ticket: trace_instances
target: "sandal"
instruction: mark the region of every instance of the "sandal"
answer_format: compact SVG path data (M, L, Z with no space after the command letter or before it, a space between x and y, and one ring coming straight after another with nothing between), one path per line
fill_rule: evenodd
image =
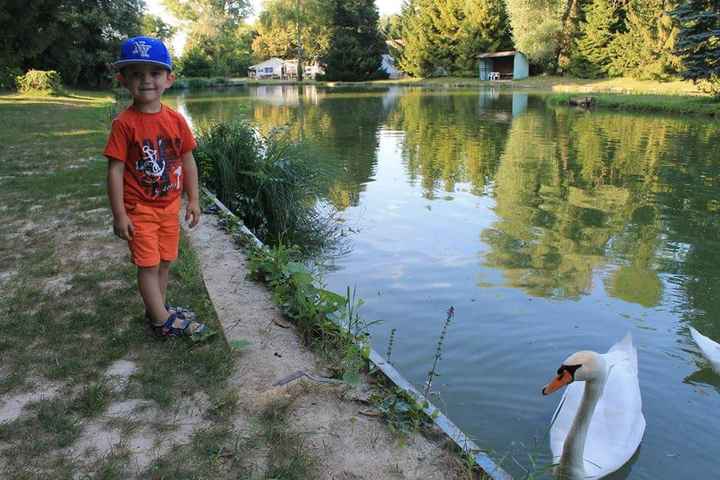
M178 317L191 321L196 321L197 317L196 313L189 309L179 306L174 306L169 304L165 304L165 307L169 314L177 314ZM145 317L146 321L152 323L152 320L148 312L146 310Z
M194 341L199 341L207 339L215 335L216 332L212 331L204 324L196 321L192 321L182 317L176 313L171 313L167 320L163 324L159 325L151 324L152 329L156 336L161 337L187 337Z

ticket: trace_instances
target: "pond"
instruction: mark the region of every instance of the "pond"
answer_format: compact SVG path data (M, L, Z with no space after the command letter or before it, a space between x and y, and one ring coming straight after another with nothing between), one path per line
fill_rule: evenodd
M584 348L604 352L630 331L638 349L640 382L647 428L641 449L613 479L706 478L715 475L720 427L720 377L711 371L689 338L688 325L720 341L720 123L701 117L679 117L577 110L547 106L542 97L519 92L504 93L490 89L426 89L402 87L363 90L284 86L257 86L224 93L180 95L169 100L194 123L244 117L265 131L282 125L308 145L319 162L334 163L337 174L324 185L328 200L340 211L351 251L336 260L324 279L330 289L343 293L348 285L363 299L362 317L383 322L371 328L374 348L385 355L391 331L395 330L391 361L420 390L432 365L447 309L453 305L456 313L445 338L432 400L458 425L517 478L547 478L549 422L561 395L542 397L541 389L568 355Z

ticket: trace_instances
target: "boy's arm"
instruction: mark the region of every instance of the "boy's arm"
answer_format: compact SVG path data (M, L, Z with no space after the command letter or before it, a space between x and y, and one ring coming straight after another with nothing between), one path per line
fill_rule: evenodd
M108 162L107 189L113 216L113 229L115 234L119 237L126 240L131 240L134 233L134 228L125 210L123 195L123 177L125 166L124 162L109 158Z
M189 227L192 228L196 226L200 219L199 191L197 166L191 151L187 151L182 157L184 178L183 185L184 189L187 193L188 197L188 204L185 217L185 220L189 222Z

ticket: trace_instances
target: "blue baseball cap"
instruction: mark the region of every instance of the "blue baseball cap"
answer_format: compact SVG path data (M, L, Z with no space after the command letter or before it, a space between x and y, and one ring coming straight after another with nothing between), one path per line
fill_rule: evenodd
M124 41L121 47L121 52L120 59L112 65L116 68L121 68L126 65L140 63L146 63L159 65L171 71L172 69L172 60L166 47L161 40L144 36L137 36Z

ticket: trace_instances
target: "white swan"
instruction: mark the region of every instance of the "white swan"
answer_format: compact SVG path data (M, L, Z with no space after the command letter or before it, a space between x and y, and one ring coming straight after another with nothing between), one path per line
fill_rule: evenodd
M625 338L610 348L606 355L590 351L580 351L567 358L558 370L557 376L542 390L545 396L568 384L551 422L550 439L553 462L557 464L556 476L564 480L585 480L602 478L623 466L632 456L637 449L643 436L646 424L642 409L637 366L637 353L629 333Z
M701 334L697 330L692 327L689 327L693 339L700 349L702 353L708 360L711 364L714 370L720 375L720 344Z

